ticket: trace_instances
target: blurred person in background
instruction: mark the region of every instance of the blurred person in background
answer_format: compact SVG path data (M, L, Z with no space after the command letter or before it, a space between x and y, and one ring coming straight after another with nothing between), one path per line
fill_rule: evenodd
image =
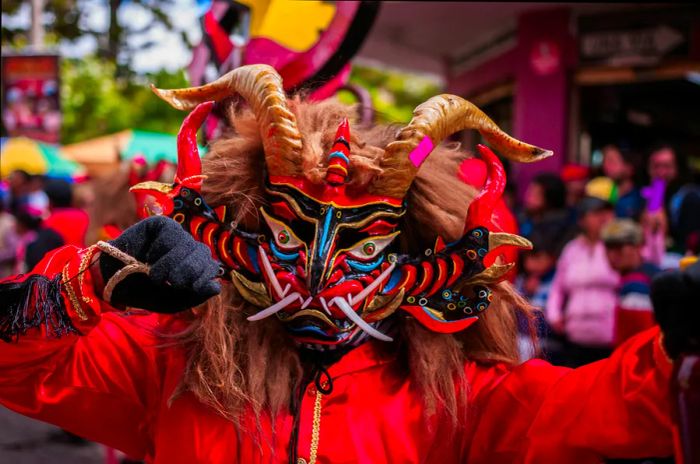
M613 186L614 190L611 200L615 206L615 213L617 217L639 219L644 206L644 200L639 190L634 184L635 168L638 157L630 148L623 144L610 144L603 147L602 151L603 157L602 168L604 175L614 182Z
M10 213L17 214L26 207L30 208L34 211L39 212L42 216L46 214L48 210L49 203L47 195L43 191L43 177L38 175L31 175L25 171L21 170L15 170L8 175L8 182L10 193Z
M671 250L679 255L684 254L687 240L689 235L700 230L700 186L690 180L688 175L690 171L684 158L668 143L662 142L654 146L650 151L648 162L648 172L652 183L657 179L665 181L664 210L648 214L644 219L644 226L663 229L667 227L672 240Z
M650 296L650 288L652 279L660 270L656 265L645 260L642 254L642 250L644 238L641 226L629 219L616 219L607 225L602 232L602 239L605 245L606 254L611 267L620 274L620 286L618 290L618 301L615 313L615 333L614 342L616 346L620 344L632 336L649 328L655 324Z
M15 249L14 268L13 273L18 274L25 273L31 268L26 265L26 261L27 249L30 244L36 240L38 231L41 225L41 213L28 206L23 206L15 215L15 232L17 239Z
M44 189L49 199L49 215L43 223L43 227L52 229L60 235L66 245L73 245L77 247L84 248L86 243L86 234L89 223L89 218L87 214L84 210L74 207L72 187L70 183L62 179L52 179L47 182Z
M590 171L588 167L576 164L567 164L562 168L561 175L561 179L564 183L566 190L566 204L568 208L575 210L577 204L585 195L585 187L589 177Z
M525 193L524 204L524 210L520 222L520 234L529 238L538 229L551 236L565 236L569 234L572 228L572 218L566 207L566 187L558 175L553 173L542 173L535 176L529 185Z
M15 267L16 250L18 243L18 238L14 216L7 211L6 201L8 194L7 190L0 184L0 279L12 275Z
M516 289L537 309L533 314L534 319L533 323L523 316L518 315L518 328L519 332L518 341L522 361L535 357L537 353L531 341L532 339L531 329L533 325L540 341L540 349L551 359L551 354L558 351L558 347L550 337L550 331L544 316L544 312L553 278L555 273L557 258L560 251L556 238L536 230L530 238L533 245L533 249L521 251L520 258L519 274L514 282Z
M650 151L648 162L648 174L651 179L662 179L668 184L675 182L679 176L679 169L677 156L675 151L669 143L661 142L655 145Z
M616 290L619 282L619 275L609 266L601 236L602 230L614 217L613 206L608 202L596 197L585 197L579 202L577 214L581 233L565 246L558 261L545 310L545 315L554 332L564 336L566 343L564 349L567 365L574 367L601 359L609 355L612 349L614 325L614 314L617 298Z

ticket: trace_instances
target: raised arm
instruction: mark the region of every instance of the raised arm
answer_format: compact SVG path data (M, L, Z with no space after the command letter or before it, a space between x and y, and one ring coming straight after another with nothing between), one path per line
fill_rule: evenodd
M157 315L126 317L111 306L137 306L160 312L174 312L199 304L218 291L218 284L213 279L218 269L205 246L196 243L174 222L166 218L152 218L137 224L111 243L116 248L149 265L150 274L130 274L114 287L109 305L101 297L101 279L108 283L126 267L121 262L92 248L81 250L74 247L64 247L48 255L30 275L0 282L0 334L7 343L0 343L0 403L23 414L53 423L82 436L111 445L133 456L148 454L151 417L161 395L161 381L168 354L158 347Z
M598 463L604 458L624 458L667 457L673 454L673 402L671 385L673 366L672 359L685 352L697 350L700 345L700 317L691 302L700 299L700 262L683 272L665 273L655 280L652 292L656 316L662 330L656 327L635 336L622 345L608 358L574 370L552 366L541 360L530 361L499 377L475 394L475 402L483 412L476 425L467 461L471 463L541 462Z
M503 464L512 462L535 463L564 462L572 464L601 462L603 458L627 458L669 456L673 454L669 390L670 384L671 363L664 355L659 344L658 329L652 329L635 337L621 347L609 358L574 370L553 366L541 360L533 360L517 367L478 394L475 401L482 412L475 430L466 462Z

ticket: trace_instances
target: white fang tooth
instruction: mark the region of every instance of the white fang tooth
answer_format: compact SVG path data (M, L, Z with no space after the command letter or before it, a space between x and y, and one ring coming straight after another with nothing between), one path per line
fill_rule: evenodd
M391 265L377 277L374 281L355 296L351 296L347 299L351 306L355 305L358 302L363 300L378 286L390 275L396 266L396 263L391 263Z
M278 280L275 275L270 262L262 246L259 246L259 255L261 259L264 269L269 279L278 298L283 299L286 292L282 290L281 286Z
M332 315L328 307L328 305L325 299L326 298L321 297L320 299L321 305L324 311L330 316L332 316Z
M371 326L359 316L345 299L341 297L335 297L330 303L335 303L348 318L369 335L377 339L388 342L394 341L392 338L380 332Z
M299 293L295 292L284 298L278 302L263 310L253 315L248 317L247 320L252 321L257 321L263 319L272 315L278 312L286 307L300 297Z

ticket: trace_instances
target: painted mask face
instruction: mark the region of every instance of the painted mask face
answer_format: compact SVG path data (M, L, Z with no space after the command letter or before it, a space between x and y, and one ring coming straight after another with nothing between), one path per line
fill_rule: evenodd
M178 140L179 168L173 185L143 183L134 190L147 191L158 198L158 210L182 224L195 238L210 246L213 256L221 262L221 277L230 279L243 298L259 309L248 318L253 322L274 315L299 343L318 349L332 349L342 345L356 344L368 336L391 342L389 317L399 310L408 313L430 330L447 333L463 330L476 321L492 300L492 288L513 266L495 262L499 246L530 247L529 242L517 236L494 231L490 214L506 183L501 161L487 148L479 145L479 151L487 166L488 180L483 190L470 205L462 238L447 244L439 236L433 248L409 253L400 251L396 242L405 212L404 197L417 170L433 148L436 129L419 114L386 149L387 171L410 177L406 182L385 182L393 187L381 187L382 178L362 192L349 191L347 182L352 163L349 123L340 123L333 148L327 156L325 181L315 185L297 170L301 163L284 164L299 149L292 114L281 112L283 99L278 93L276 109L284 115L280 121L267 114L269 125L261 130L264 135L283 133L283 139L269 141L265 147L267 169L266 186L267 203L260 211L264 224L260 231L252 234L232 225L224 207L213 211L201 197L201 167L195 141L196 131L211 108L211 103L200 104L184 122ZM490 142L520 156L529 149L533 156L544 156L533 147L511 139L493 125L482 131ZM474 106L461 99L457 103L471 112L466 127L483 128L483 113L474 113ZM187 101L191 89L158 92L167 100ZM257 102L275 103L275 98L255 97L246 89L240 90L255 110ZM445 95L433 102L435 108L445 111ZM269 155L281 147L286 149L284 159Z

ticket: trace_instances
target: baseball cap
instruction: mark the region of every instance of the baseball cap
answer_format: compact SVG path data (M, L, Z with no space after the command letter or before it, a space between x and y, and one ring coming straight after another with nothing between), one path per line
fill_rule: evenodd
M615 219L604 227L602 231L601 238L606 246L625 245L629 244L634 245L640 245L643 241L643 235L642 228L634 221L630 219Z

